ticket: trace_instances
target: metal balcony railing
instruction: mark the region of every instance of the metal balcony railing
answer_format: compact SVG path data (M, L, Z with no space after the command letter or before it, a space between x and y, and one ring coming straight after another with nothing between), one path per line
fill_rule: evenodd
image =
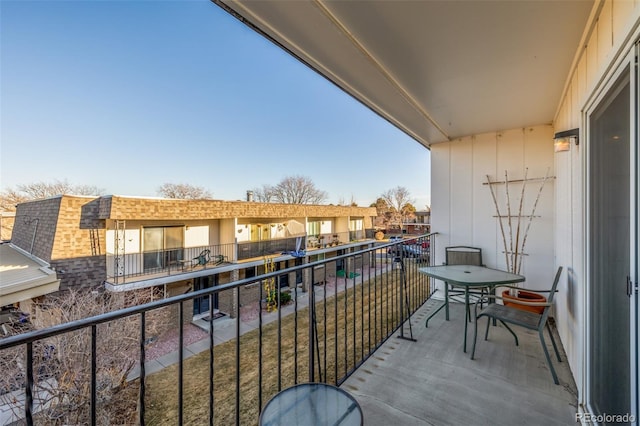
M403 242L378 244L374 247L194 292L6 338L0 340L0 360L4 367L0 382L0 402L13 411L14 419L29 424L108 424L112 423L197 424L256 424L260 411L273 395L284 388L302 382L324 382L340 385L394 333L404 337L411 333L409 317L433 294L429 279L417 270L433 259L435 240L431 234L416 238L414 245L421 248L421 257L405 257L406 251L399 249ZM212 307L214 298L227 294L233 297L234 305L241 308L235 318L227 318L222 322L207 318L207 338L200 342L202 352L187 359L185 335L191 303L197 298L208 298ZM175 323L176 363L152 374L146 372L152 361L146 356L154 342L148 331L154 321ZM130 376L131 366L113 356L118 353L117 342L105 349L104 340L120 322L136 325L137 332L126 336L125 340L137 342L126 353L136 359L137 374ZM278 287L282 274L299 274L304 277L302 285L288 289L292 301L285 305L284 293L271 291ZM85 351L79 355L55 344L64 336L82 340ZM102 378L121 368L129 378L116 387L108 387ZM131 418L122 418L126 413L114 411L119 400L125 401L137 399ZM79 384L72 394L64 394L63 383ZM250 294L256 294L255 311L249 315ZM224 333L232 333L227 341L223 337ZM269 302L273 302L273 311L268 311ZM80 361L68 362L71 356Z
M127 282L130 278L153 276L174 275L183 273L192 270L195 266L199 269L206 269L220 266L226 263L234 261L235 257L235 243L227 244L192 247L187 247L127 254L107 254L106 258L107 270L107 280L115 284ZM201 260L200 255L204 259L210 259L205 262Z

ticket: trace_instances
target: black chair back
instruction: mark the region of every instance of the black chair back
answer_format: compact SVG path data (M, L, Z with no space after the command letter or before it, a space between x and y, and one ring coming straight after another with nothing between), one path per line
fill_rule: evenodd
M446 261L444 262L448 265L472 265L483 266L482 259L482 251L480 248L465 246L453 246L445 248Z

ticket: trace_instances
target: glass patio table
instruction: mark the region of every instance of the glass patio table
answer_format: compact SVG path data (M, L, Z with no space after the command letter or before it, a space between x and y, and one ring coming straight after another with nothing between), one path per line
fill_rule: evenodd
M363 425L363 414L360 406L354 397L344 390L332 385L323 383L302 383L285 389L275 395L265 406L260 416L259 425L264 426L290 425L294 426L305 425L323 426L324 425L359 426Z
M465 292L465 317L464 344L463 349L466 353L467 333L467 324L466 313L470 306L469 299L469 288L488 288L492 293L497 286L517 283L525 281L524 276L500 270L474 265L440 265L418 268L419 272L426 274L428 276L445 282L445 287L449 284L464 288ZM445 293L444 303L434 312L427 318L425 326L428 326L428 321L432 317L444 307L447 313L446 318L448 321L448 297Z

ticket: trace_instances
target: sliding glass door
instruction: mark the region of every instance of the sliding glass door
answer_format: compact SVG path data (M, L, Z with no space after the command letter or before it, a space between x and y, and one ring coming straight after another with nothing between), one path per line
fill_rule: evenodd
M145 227L143 231L143 254L144 270L149 271L155 269L163 269L183 259L184 235L184 227L180 226L173 226L169 227Z
M588 307L588 396L590 411L597 415L625 415L634 414L637 391L637 298L632 285L637 276L637 158L637 144L635 127L637 119L636 98L632 89L636 86L632 78L636 75L628 67L617 77L588 116L587 164L588 168L587 186L588 194Z

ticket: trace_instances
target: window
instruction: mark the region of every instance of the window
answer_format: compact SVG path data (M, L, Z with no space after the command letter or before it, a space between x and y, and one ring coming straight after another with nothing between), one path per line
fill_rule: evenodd
M149 227L143 228L143 261L145 270L156 269L163 269L178 261L183 259L184 233L184 226L173 226L171 227Z

